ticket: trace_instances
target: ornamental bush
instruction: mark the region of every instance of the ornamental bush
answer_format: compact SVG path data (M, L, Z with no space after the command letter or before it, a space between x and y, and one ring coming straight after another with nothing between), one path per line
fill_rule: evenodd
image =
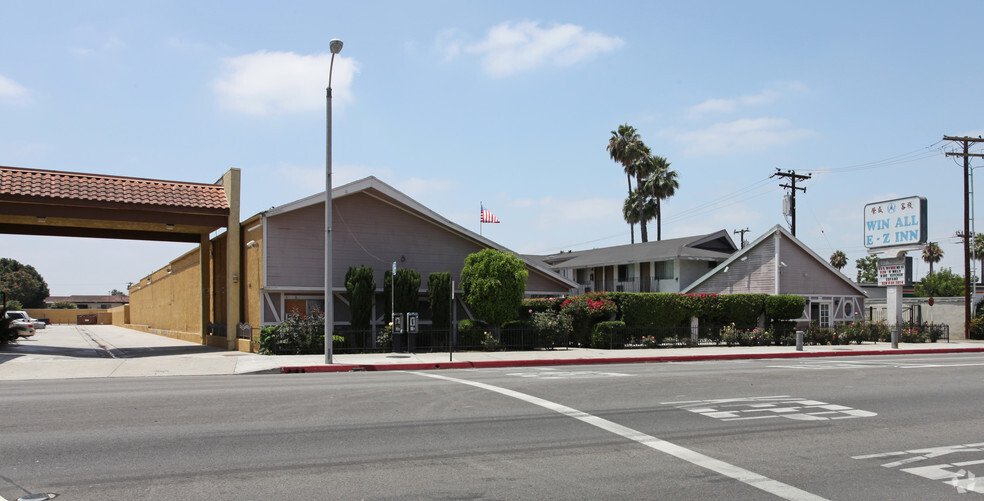
M738 329L750 329L756 327L759 317L765 312L765 301L768 296L767 294L729 294L718 296L718 301L720 305L722 317L727 321L734 323Z
M525 290L528 274L525 263L513 254L492 249L484 249L466 257L464 266L461 272L461 285L463 292L463 299L475 316L494 326L499 326L508 321L517 319Z
M621 321L603 321L596 324L593 329L591 337L591 347L599 349L611 349L624 347L624 337L626 324Z
M551 349L557 346L562 346L568 338L573 328L573 323L570 316L566 313L550 311L533 312L532 317L532 323L534 327L540 335L540 341L543 346Z
M594 294L585 294L583 295L569 297L561 303L560 312L570 317L572 322L573 341L581 346L590 346L591 341L590 337L592 329L595 323L605 320L613 320L617 312L617 308L614 302L604 299L604 295Z
M353 328L366 330L370 328L373 298L376 289L376 285L372 268L361 266L359 267L349 267L345 277L345 285L351 313L351 324Z

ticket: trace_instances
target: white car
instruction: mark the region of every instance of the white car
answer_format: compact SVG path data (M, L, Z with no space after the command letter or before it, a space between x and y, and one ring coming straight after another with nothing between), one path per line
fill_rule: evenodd
M36 330L34 322L25 311L7 311L5 317L11 320L10 328L18 332L18 337L29 337L34 335Z

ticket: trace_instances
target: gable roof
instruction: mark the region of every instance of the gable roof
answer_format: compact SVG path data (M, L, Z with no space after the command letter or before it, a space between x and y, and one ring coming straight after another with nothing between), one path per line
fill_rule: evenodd
M718 274L724 271L756 250L764 242L778 233L788 241L792 243L833 274L842 280L862 296L868 296L862 288L800 241L782 226L777 225L734 254L681 291L681 293L688 293ZM777 262L774 266L781 266L782 262Z
M540 272L572 289L577 288L578 284L558 274L538 260L529 259L497 243L471 231L447 219L403 193L373 176L370 176L332 189L333 200L359 194L366 195L418 217L481 246L511 253L522 259L531 268ZM268 218L314 205L325 204L325 191L287 204L270 209L264 213Z
M725 258L735 252L737 248L725 229L714 233L658 241L560 253L537 257L549 266L555 268L582 268L679 259L688 260L716 260Z

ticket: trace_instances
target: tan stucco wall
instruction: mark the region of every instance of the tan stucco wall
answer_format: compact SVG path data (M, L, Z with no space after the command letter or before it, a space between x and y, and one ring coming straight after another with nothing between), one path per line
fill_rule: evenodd
M126 326L148 331L166 335L201 343L201 308L200 297L194 292L200 290L199 251L194 249L140 280L130 288L130 323Z
M96 314L98 319L98 324L116 324L117 318L123 319L125 314L124 310L128 306L122 306L110 309L24 309L32 318L39 319L48 319L51 324L78 324L77 317L81 315Z

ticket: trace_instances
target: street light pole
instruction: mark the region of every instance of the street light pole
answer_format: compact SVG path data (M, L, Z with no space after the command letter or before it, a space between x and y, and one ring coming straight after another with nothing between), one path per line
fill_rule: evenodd
M332 364L333 348L333 322L334 318L333 303L332 280L332 181L332 100L331 79L334 58L336 54L340 52L344 43L338 39L332 39L329 45L331 54L327 92L326 139L326 181L325 204L325 290L324 323L325 345L325 364Z

